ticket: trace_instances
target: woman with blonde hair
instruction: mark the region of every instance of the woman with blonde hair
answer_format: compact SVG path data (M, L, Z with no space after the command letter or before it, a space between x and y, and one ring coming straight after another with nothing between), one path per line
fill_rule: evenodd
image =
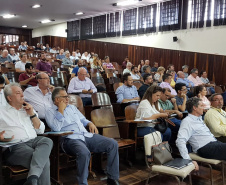
M93 69L97 69L101 72L105 71L104 70L102 67L102 63L100 59L99 59L97 54L94 54L93 57L93 62L91 64L91 68Z
M169 114L161 109L159 104L158 101L159 100L162 93L162 88L158 86L154 85L153 85L149 87L145 93L141 101L137 110L136 117L136 119L151 120L155 120L158 118L168 118ZM156 131L154 128L155 124L153 123L140 123L142 124L138 124L137 132L137 136L139 137L143 137L143 136ZM171 136L171 131L169 127L167 129L163 135L163 141L169 141Z
M158 83L161 83L162 82L162 78L164 74L165 70L165 68L161 66L160 66L157 71L157 72L154 76L154 80L158 81Z

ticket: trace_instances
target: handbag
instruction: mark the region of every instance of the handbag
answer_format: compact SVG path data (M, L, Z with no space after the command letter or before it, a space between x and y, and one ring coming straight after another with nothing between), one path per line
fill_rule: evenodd
M166 131L168 127L168 123L172 125L172 126L176 126L171 120L163 118L157 118L157 122L154 127L154 129L162 133L166 133L164 132Z
M170 146L167 141L165 142L163 142L159 144L155 145L152 146L152 159L153 163L158 164L156 165L161 165L170 161L174 159L173 158L171 154L172 152L172 150ZM152 135L155 142L155 139L153 135L153 132Z

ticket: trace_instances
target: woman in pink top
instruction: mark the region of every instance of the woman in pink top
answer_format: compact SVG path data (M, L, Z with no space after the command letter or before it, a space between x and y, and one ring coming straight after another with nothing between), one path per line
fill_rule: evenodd
M196 93L197 97L199 97L202 101L204 105L204 113L210 108L210 104L211 104L209 100L208 100L206 96L207 94L207 92L206 87L205 87L201 85L202 86L197 86L196 89Z
M102 65L105 70L106 68L109 69L115 69L112 63L110 63L110 59L107 55L106 57L105 55L104 62Z

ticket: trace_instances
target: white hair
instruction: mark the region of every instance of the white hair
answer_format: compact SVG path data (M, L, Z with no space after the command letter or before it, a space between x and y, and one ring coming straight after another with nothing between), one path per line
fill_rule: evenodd
M78 71L79 72L82 70L88 71L83 67L80 67Z
M4 87L4 94L7 102L9 102L7 98L7 96L13 95L12 94L12 87L16 87L14 86L22 88L21 87L19 83L18 83L11 83L7 85Z
M127 62L127 65L126 66L132 65L132 63L131 62Z

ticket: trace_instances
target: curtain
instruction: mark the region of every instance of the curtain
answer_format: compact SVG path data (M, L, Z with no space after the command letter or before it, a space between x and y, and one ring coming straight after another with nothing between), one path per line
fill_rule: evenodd
M215 0L214 3L214 26L225 25L226 25L226 1L224 0Z
M75 21L67 22L67 39L68 41L79 40L80 30L79 20L77 20Z
M137 8L133 9L123 11L123 28L122 35L124 36L131 35L135 35L136 33L136 26L137 12Z
M156 16L157 4L153 4L155 5L151 5L143 7L139 7L138 12L138 28L137 33L140 34L148 33L152 32L156 32Z
M106 32L107 37L113 37L120 36L120 31L121 17L119 12L115 12L117 13L113 13L107 14L107 34Z
M180 0L173 0L169 1L160 3L160 16L159 31L165 31L176 30L180 29L181 23L181 9L182 1Z
M93 21L92 18L89 18L85 19L81 19L81 39L89 39L93 37L92 25Z
M105 38L106 36L106 13L105 15L97 16L98 17L93 17L93 38Z

